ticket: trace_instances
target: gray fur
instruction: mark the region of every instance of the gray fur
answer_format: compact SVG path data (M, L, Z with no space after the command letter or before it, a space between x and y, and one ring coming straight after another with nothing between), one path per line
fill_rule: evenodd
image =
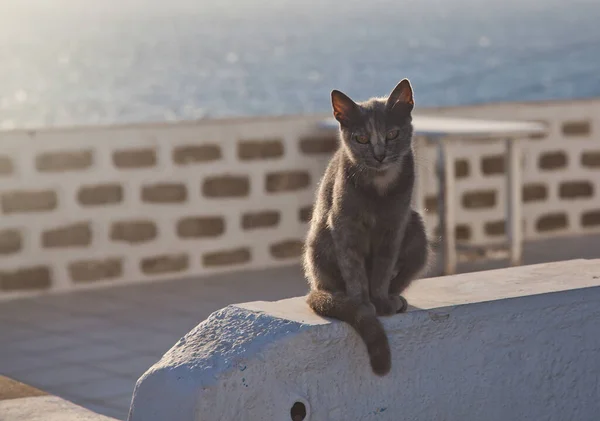
M333 114L340 124L340 146L331 160L319 187L303 258L305 272L310 284L308 303L315 312L323 316L337 318L350 324L360 335L367 347L373 371L379 375L387 375L392 365L387 335L377 317L406 311L407 301L400 295L425 266L428 255L428 244L421 216L410 207L415 175L415 166L412 144L413 131L411 114L414 103L410 83L404 78L387 98L374 98L358 104L339 91L332 91ZM398 137L386 140L386 134L398 129ZM357 134L364 143L359 143Z

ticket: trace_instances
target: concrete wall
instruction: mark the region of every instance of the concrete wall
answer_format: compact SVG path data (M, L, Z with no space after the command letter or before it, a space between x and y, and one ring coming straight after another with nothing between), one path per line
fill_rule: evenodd
M524 154L522 195L524 202L523 216L524 236L525 240L540 239L564 235L580 235L593 232L600 232L600 99L589 100L516 103L500 103L463 107L455 107L423 110L425 114L488 119L508 119L540 121L548 125L548 136L521 139ZM498 140L485 144L454 148L455 168L457 176L456 191L460 208L456 214L457 222L456 236L459 241L474 244L490 244L505 241L504 228L506 193L504 175L503 144ZM435 180L435 150L430 146L425 148L425 153L420 168L424 183L425 207L429 209L427 221L432 230L436 225L435 200L438 190Z
M600 405L600 337L597 332L600 321L600 261L572 261L421 280L406 294L410 304L419 308L383 320L391 342L393 358L392 372L382 379L371 374L364 346L355 333L343 323L325 321L309 311L301 298L271 303L260 302L228 307L214 314L183 338L140 378L135 389L129 421L306 420L438 420L455 421L557 420L596 420Z
M16 296L33 291L57 291L106 284L201 275L222 271L272 267L293 262L299 255L313 197L313 190L336 143L336 138L323 139L315 136L313 128L322 117L302 117L225 120L190 123L0 133L0 297Z
M218 120L182 123L0 132L0 299L47 291L59 291L120 283L205 275L221 271L273 267L297 262L310 214L314 191L337 141L314 130L317 123L326 116L292 116L288 117ZM419 110L423 113L503 119L543 120L549 124L550 134L545 138L523 139L525 154L523 191L525 240L600 231L600 100L514 104L493 104L482 106ZM456 151L457 191L460 206L456 234L458 241L481 245L503 241L505 196L501 140ZM425 145L419 167L429 230L436 231L435 197L439 188L434 176L436 155L432 145Z

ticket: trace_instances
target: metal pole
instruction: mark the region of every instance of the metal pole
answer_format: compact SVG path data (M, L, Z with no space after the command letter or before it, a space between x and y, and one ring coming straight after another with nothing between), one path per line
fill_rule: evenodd
M438 142L438 161L440 166L438 169L438 176L440 192L439 197L439 223L443 246L443 275L450 275L456 273L457 259L455 233L455 175L454 160L447 140L441 138Z
M506 165L506 179L507 193L506 212L507 216L506 225L506 229L510 251L509 261L512 266L516 266L522 264L522 200L521 196L522 184L522 176L520 147L514 139L509 138L505 140L506 151L505 155Z

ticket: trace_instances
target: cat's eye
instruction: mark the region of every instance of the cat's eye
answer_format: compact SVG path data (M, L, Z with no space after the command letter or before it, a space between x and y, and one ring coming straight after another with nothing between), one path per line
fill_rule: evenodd
M356 134L355 133L354 138L358 143L365 144L369 142L369 139L367 135L361 134Z
M392 130L388 132L387 131L386 138L387 140L391 140L396 139L399 135L399 130Z

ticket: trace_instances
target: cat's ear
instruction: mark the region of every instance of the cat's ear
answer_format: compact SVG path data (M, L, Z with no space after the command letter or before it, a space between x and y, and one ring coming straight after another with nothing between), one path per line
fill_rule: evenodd
M353 120L355 120L359 115L359 110L357 104L353 100L343 93L337 90L333 90L331 93L331 97L333 110L333 114L335 118L341 125L345 126L349 126Z
M408 79L402 79L397 85L390 94L387 100L386 106L388 110L390 110L400 105L408 109L409 111L413 109L414 105L414 101L413 92L411 85Z

